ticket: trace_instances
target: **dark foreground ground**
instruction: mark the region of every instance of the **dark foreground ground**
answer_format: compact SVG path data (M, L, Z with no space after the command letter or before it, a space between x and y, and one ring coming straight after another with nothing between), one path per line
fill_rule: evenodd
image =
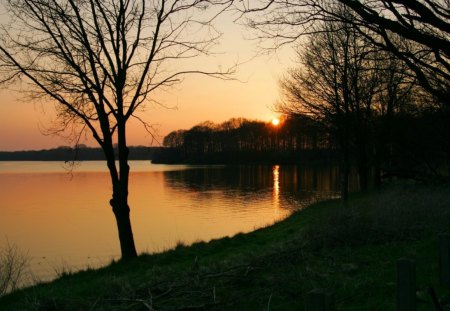
M446 185L428 185L402 182L385 185L381 191L352 195L348 206L341 206L337 200L319 203L297 213L276 225L247 234L239 234L234 237L186 246L180 245L175 249L161 254L143 255L133 261L113 263L104 269L86 271L64 276L51 283L40 285L20 291L0 299L0 310L304 310L305 295L313 289L322 288L334 293L336 310L395 310L396 296L396 263L399 258L406 257L416 260L418 310L434 310L429 289L434 288L445 310L450 310L448 305L450 290L440 286L438 275L438 234L450 231L450 187Z

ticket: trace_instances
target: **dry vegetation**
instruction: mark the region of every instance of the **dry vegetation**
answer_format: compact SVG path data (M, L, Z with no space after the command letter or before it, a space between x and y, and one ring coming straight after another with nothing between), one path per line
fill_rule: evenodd
M10 244L8 240L6 246L0 250L0 297L4 295L17 289L20 285L23 280L27 266L28 261L26 255L21 252L16 245Z

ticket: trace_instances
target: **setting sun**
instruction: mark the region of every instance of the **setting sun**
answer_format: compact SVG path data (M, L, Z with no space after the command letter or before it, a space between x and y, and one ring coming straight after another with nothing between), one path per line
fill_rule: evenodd
M273 126L278 126L280 124L280 120L277 118L273 118L271 122Z

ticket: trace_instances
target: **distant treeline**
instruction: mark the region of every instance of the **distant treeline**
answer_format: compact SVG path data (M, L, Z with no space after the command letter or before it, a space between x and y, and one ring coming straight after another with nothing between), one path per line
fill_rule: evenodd
M276 126L271 123L240 118L234 118L220 124L215 124L211 122L204 122L187 130L179 130L169 133L163 140L164 148L154 154L153 163L229 164L234 163L295 163L302 160L321 159L333 159L334 145L319 123L305 116L283 119L281 124Z
M279 164L292 163L314 160L333 162L338 160L338 149L336 139L332 137L321 122L303 115L295 115L286 118L278 127L266 122L243 119L232 119L221 124L215 124L211 122L205 122L195 126L188 130L179 130L169 133L163 140L164 147L156 151L152 159L153 163L227 164L242 163L275 163ZM374 140L383 140L383 149L379 153L375 163L367 163L369 167L376 164L385 176L393 175L406 177L415 175L420 171L432 172L436 167L450 159L450 129L447 116L437 111L430 111L415 115L406 113L390 117L389 121L390 127L389 132L377 131L383 137L373 137ZM373 120L372 127L381 126L387 121L380 117ZM359 160L354 157L350 160L355 166ZM351 148L358 149L358 144L352 144ZM376 160L367 159L371 162Z
M54 149L6 152L0 152L0 161L71 161L76 160L80 161L85 160L105 160L105 156L100 148L91 148L84 145L79 145L74 148L66 146L62 146ZM157 150L161 149L161 147L154 147L137 146L133 147L129 147L129 160L150 160Z

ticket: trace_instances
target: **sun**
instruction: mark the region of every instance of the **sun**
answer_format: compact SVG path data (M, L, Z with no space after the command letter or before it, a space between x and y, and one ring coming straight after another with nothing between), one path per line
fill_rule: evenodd
M280 124L280 120L277 118L273 118L271 121L272 125L274 126L278 126Z

